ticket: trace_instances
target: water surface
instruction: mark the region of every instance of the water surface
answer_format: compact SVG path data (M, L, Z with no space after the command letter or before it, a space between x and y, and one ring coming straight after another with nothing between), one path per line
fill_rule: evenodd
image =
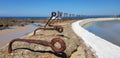
M96 35L110 42L119 46L120 46L120 20L113 20L115 21L111 20L109 21L105 21L93 22L85 24L89 26L85 27L84 28Z

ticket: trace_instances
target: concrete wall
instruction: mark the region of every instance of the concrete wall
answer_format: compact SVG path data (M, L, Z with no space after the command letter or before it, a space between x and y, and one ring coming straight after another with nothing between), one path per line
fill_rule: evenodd
M85 43L87 46L93 48L91 50L95 53L97 53L95 54L99 57L97 58L120 58L120 47L113 44L103 39L88 31L82 27L84 25L90 22L96 21L100 21L113 20L120 20L120 18L95 18L97 19L91 18L93 19L86 19L75 22L72 24L72 28L77 35L85 41Z

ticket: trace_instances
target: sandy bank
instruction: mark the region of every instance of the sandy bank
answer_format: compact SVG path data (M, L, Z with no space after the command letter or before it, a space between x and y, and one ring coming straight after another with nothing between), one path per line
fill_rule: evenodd
M12 40L12 39L20 37L26 35L28 33L32 32L32 30L36 29L32 26L25 26L23 27L18 27L14 29L9 29L1 30L0 33L0 47L4 46L6 43L10 43L8 42Z
M30 27L29 26L25 26L23 27L18 27L14 29L5 29L0 31L0 35L10 34L11 33L20 32L21 31L30 29Z

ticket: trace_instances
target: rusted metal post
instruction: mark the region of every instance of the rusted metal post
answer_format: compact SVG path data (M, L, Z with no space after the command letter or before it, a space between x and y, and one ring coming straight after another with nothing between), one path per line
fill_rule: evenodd
M25 39L21 39L17 38L19 39L15 39L10 42L8 48L8 53L12 53L12 44L16 41L18 41L30 43L39 44L44 46L48 46L51 47L54 52L60 53L64 52L65 48L66 50L66 45L64 41L62 39L58 38L54 38L50 41L52 42L49 42L41 40L35 40ZM59 48L55 47L55 43L57 42L62 46Z
M62 12L58 11L57 14L57 16L49 22L51 23L47 25L50 26L51 26L51 24L56 22L57 20L58 22L59 17L63 16L62 15Z
M46 24L43 28L38 28L34 30L34 34L33 35L35 35L36 34L36 31L42 29L42 30L55 30L58 31L59 33L62 33L63 32L63 27L62 26L54 26L50 24L57 19L56 18L62 15L60 12L58 12L59 14L58 16L56 16L56 12L53 12L51 13L51 16L50 18ZM53 28L47 28L46 26L49 26ZM54 19L51 18L55 17ZM56 17L55 16L56 16Z
M44 27L46 28L46 26L50 24L50 22L53 18L54 17L56 16L56 12L52 12L51 15L50 19L48 21Z
M38 28L34 30L34 34L32 35L36 35L36 31L39 30L55 30L59 32L60 33L64 32L63 31L63 27L61 26L55 26L52 28ZM51 26L52 26L52 25L51 24Z
M51 21L51 23L55 23L56 21L59 22L60 22L61 17L60 19L61 15L62 17L62 12L58 11L58 13L56 14L58 14L55 19Z

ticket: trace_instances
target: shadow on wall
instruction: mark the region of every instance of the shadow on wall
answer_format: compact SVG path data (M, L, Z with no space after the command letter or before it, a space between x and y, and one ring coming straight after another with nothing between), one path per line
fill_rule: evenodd
M57 53L50 51L45 51L39 50L35 50L28 48L17 48L12 51L14 51L19 49L23 49L28 50L34 52L45 53L49 53L53 54L58 57L64 58L68 58L69 57L65 54L67 53Z

